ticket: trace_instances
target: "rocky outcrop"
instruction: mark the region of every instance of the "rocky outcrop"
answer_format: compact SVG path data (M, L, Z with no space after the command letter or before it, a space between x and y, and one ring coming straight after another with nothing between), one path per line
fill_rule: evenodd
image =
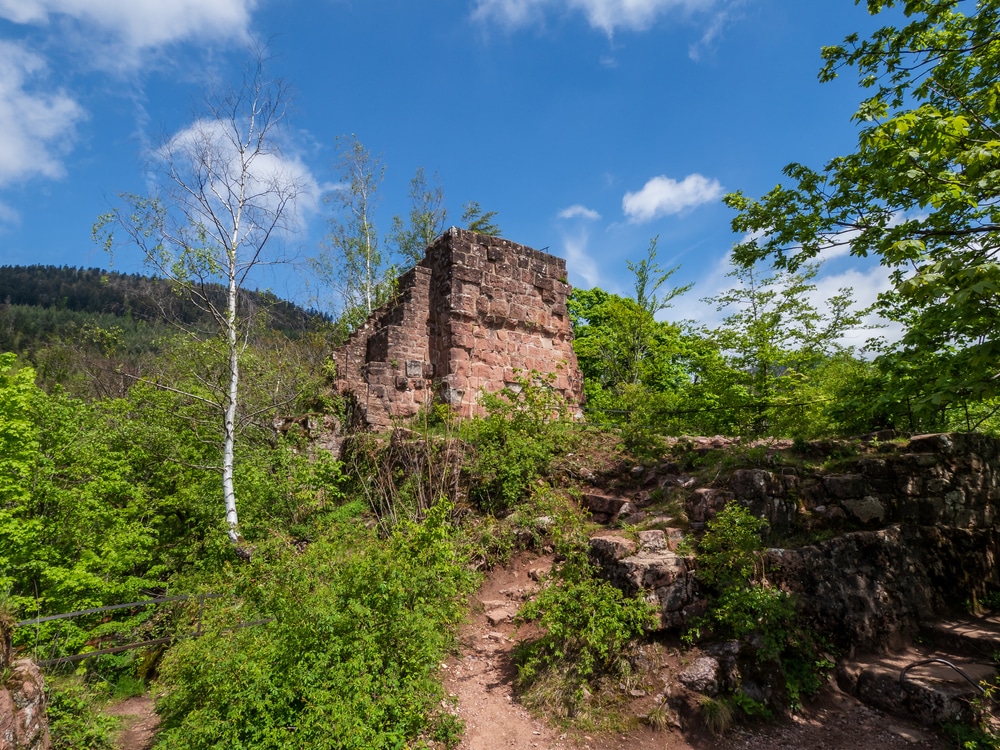
M1000 536L995 530L969 529L895 524L885 529L853 532L798 549L773 549L768 552L771 580L795 594L802 611L814 629L846 652L902 647L917 634L923 621L965 609L998 583L997 559L1000 552Z
M703 611L703 607L694 573L694 557L679 553L670 547L668 534L661 530L638 531L637 539L615 532L595 535L590 541L590 557L609 581L629 595L641 593L656 607L661 628L677 627L688 621L691 617Z
M5 621L0 621L0 676L4 677L0 685L0 750L49 750L51 744L47 718L43 676L38 668L29 660L12 660L10 629Z
M997 505L1000 500L1000 442L979 434L950 434L918 435L902 445L888 443L850 459L841 459L835 472L805 470L792 465L776 469L747 468L733 471L724 487L704 488L688 497L688 509L691 520L705 522L725 505L721 498L735 498L759 517L768 521L774 534L781 535L798 531L876 529L896 524L937 525L953 528L992 529L998 522ZM705 492L715 493L717 500L706 504Z
M845 652L897 647L913 639L923 622L963 610L999 584L1000 536L996 506L1000 500L1000 441L976 434L918 435L907 442L870 446L849 457L845 443L824 446L829 454L839 454L833 472L810 468L791 453L770 460L768 468L748 467L717 474L710 486L700 486L673 463L628 474L632 481L662 495L683 493L690 530L697 533L730 502L738 502L767 522L770 548L766 556L769 580L794 594L802 613L816 631ZM682 625L703 606L694 572L694 558L675 553L676 541L661 548L617 532L605 532L591 540L591 556L607 578L628 593L640 592L657 605L664 628ZM586 494L584 502L599 521L623 517L626 499ZM693 443L685 449L700 457L725 445ZM783 539L799 539L795 548L783 548ZM801 544L811 536L819 542ZM630 498L643 494L636 488Z

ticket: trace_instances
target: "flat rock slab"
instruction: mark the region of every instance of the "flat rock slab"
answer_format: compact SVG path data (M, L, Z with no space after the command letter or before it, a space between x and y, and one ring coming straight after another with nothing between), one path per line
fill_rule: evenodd
M1000 615L992 614L988 616L959 618L947 621L941 621L924 625L923 630L937 646L963 653L977 654L990 659L1000 650Z
M969 657L915 647L897 653L858 659L838 664L837 678L841 688L868 704L896 715L908 716L926 725L970 719L968 702L980 693L975 685L983 681L994 681L998 673L994 667ZM932 659L947 661L958 669L938 661ZM905 680L899 679L905 668Z
M487 611L485 614L489 624L494 627L502 623L512 620L516 614L516 610L512 608L508 608L499 608Z

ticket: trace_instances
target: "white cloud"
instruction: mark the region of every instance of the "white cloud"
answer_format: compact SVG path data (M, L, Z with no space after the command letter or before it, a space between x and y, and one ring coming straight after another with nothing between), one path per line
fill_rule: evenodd
M622 202L623 211L632 223L647 222L663 216L679 213L687 209L717 200L723 195L723 188L717 180L695 173L689 175L679 182L662 175L652 178L637 192L626 192Z
M572 277L580 277L583 281L582 288L592 288L602 281L602 275L597 263L587 252L589 236L586 230L572 235L563 235L563 247L568 268Z
M650 28L662 15L677 11L685 13L709 10L718 4L719 0L475 0L473 19L485 22L495 21L509 28L521 27L539 22L550 11L569 13L582 13L593 28L601 30L610 36L620 29L640 31Z
M65 16L113 37L132 50L146 49L185 39L246 39L251 12L258 0L0 0L0 17L16 23L41 25L48 24L54 17Z
M75 61L107 70L130 71L143 63L143 53L177 41L248 41L250 14L258 0L0 0L0 21L42 27L50 45L68 49ZM56 66L26 44L0 39L0 186L32 177L60 178L65 172L63 160L75 141L76 125L87 116L77 99L48 80Z
M309 217L319 211L323 189L307 166L295 155L281 153L275 149L254 154L248 168L249 180L245 193L257 196L253 202L266 212L277 212L281 201L289 200L282 208L283 218L280 228L294 232L303 229ZM203 175L209 188L208 192L220 196L230 196L240 192L239 180L243 172L241 157L234 144L239 141L226 122L207 119L196 121L173 136L155 155L164 161L171 160L182 174L193 174L196 170ZM224 216L226 212L221 200L212 208ZM281 138L281 131L275 131L273 144L277 146ZM209 163L212 167L210 171L203 168Z
M739 18L739 14L735 12L739 7L745 4L745 0L733 0L730 4L713 14L699 41L689 46L689 58L696 62L701 59L703 51L710 50L726 28Z
M828 273L821 267L817 276L810 283L816 287L807 296L808 301L822 314L830 313L827 301L845 288L851 289L855 310L865 309L875 302L879 294L891 288L890 270L876 263L860 261L844 271ZM724 318L737 311L735 307L726 307L721 310L706 300L720 295L734 287L738 281L727 275L735 268L730 250L697 280L698 299L685 304L684 312L690 319L709 328L716 328L723 324ZM904 330L900 325L886 321L872 312L862 321L869 327L849 330L840 338L840 345L862 349L869 339L881 337L890 342L900 339ZM759 266L762 279L778 273L766 263Z
M69 149L74 139L76 125L84 116L83 110L73 98L61 91L36 91L31 84L43 81L47 72L45 60L19 44L0 40L0 185L38 176L57 178L65 174L61 158Z
M827 310L826 301L837 294L844 288L851 289L856 309L863 309L870 306L876 301L879 294L892 288L889 269L878 264L865 268L851 268L840 273L819 276L811 282L817 287L809 296L811 302L821 311ZM862 348L868 339L875 337L883 337L888 341L895 341L902 337L903 329L900 324L889 322L872 312L863 322L870 328L847 330L840 340L841 345Z
M4 203L0 202L0 225L18 225L21 221L21 215L16 209Z
M595 210L591 209L579 204L575 204L562 210L558 214L558 218L565 219L581 218L593 221L599 220L602 216Z

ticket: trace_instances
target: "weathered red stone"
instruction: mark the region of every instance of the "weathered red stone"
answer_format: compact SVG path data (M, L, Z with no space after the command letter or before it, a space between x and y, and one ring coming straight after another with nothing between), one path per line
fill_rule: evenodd
M567 293L565 260L500 238L481 235L452 227L428 247L424 261L400 277L398 297L372 315L333 356L337 366L338 390L352 400L357 420L372 429L389 427L395 419L413 416L428 401L436 397L464 418L481 412L477 399L483 390L494 392L533 369L544 376L555 375L553 385L574 407L582 403L582 378L572 346L572 331L566 308Z

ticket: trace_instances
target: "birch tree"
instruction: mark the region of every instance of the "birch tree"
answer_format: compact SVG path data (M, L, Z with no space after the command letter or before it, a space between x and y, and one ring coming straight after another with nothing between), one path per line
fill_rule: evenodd
M437 174L433 175L433 181L429 182L423 167L419 167L410 183L411 209L406 223L401 216L394 216L389 237L404 265L417 265L424 257L426 249L446 228L447 211L444 205L444 193Z
M390 297L397 271L383 252L375 215L385 170L381 155L373 155L355 135L339 138L339 156L337 164L340 184L324 198L332 208L327 237L319 256L312 260L313 270L323 283L334 290L340 300L342 328L347 331L353 330Z
M123 205L98 218L93 235L109 252L121 245L139 249L148 268L167 279L212 317L224 350L226 376L220 388L206 381L203 393L187 395L205 403L221 416L221 474L225 516L230 540L242 550L234 477L234 456L239 424L240 360L247 347L254 314L242 291L256 268L279 261L272 251L277 235L293 229L298 220L298 200L309 193L310 181L300 163L282 157L279 146L286 115L287 90L283 82L266 77L262 57L258 56L245 73L241 85L207 99L202 117L170 138L153 155L159 186L151 196L122 194ZM220 284L226 293L217 293Z

